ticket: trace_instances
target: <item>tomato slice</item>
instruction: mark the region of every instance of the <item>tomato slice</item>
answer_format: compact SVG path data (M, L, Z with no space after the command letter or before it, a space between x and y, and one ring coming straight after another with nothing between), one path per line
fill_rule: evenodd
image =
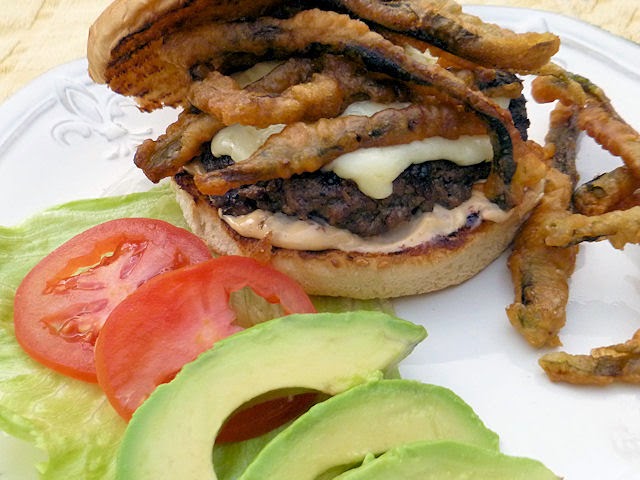
M14 323L17 340L26 352L36 360L65 375L91 382L97 382L94 359L95 342L108 315L128 295L152 277L165 272L210 259L211 255L205 243L191 232L160 220L141 218L124 218L97 225L70 239L39 262L25 277L16 292L14 303Z
M264 434L298 416L322 399L322 395L315 392L307 392L285 397L271 399L251 406L237 412L228 419L220 430L216 439L216 443L225 443L243 441Z
M308 296L296 281L274 269L249 258L236 256L225 256L166 273L147 282L125 299L112 311L97 340L95 353L98 382L116 411L125 419L129 419L134 411L152 392L157 386L172 379L184 364L191 361L217 341L243 329L235 323L236 314L229 304L231 293L249 286L257 295L272 303L279 303L286 314L295 313L314 313L315 309Z

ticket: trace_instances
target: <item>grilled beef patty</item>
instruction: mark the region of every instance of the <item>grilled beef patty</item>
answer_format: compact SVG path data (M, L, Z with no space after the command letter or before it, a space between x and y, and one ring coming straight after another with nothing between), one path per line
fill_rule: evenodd
M296 175L289 179L276 179L234 189L221 196L208 196L210 204L225 214L237 216L247 214L257 209L284 213L304 220L308 219L345 229L362 236L370 236L383 233L409 220L418 213L431 211L436 203L447 208L453 208L470 198L472 185L477 181L487 177L491 168L488 162L464 168L443 159L413 165L404 171L394 182L393 194L383 199L373 199L361 192L353 181L340 178L332 172L320 171ZM207 170L220 168L232 161L228 157L213 157L207 142L201 149L200 160ZM176 181L186 189L188 179L177 176Z

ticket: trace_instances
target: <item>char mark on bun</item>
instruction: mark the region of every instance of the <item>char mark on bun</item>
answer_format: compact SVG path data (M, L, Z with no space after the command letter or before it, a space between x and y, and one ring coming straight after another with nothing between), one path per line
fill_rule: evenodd
M540 195L544 171L541 148L527 139L528 121L519 73L528 73L544 65L557 49L557 38L548 34L514 34L463 13L455 3L408 0L401 2L350 0L283 2L274 0L165 2L128 1L124 25L114 23L125 2L117 0L92 27L89 48L90 74L120 93L135 97L143 110L167 105L182 108L178 118L158 139L145 141L138 149L134 161L153 182L171 177L180 204L192 229L206 240L216 253L248 255L266 261L298 280L312 294L360 298L391 297L428 292L460 283L479 272L505 249Z

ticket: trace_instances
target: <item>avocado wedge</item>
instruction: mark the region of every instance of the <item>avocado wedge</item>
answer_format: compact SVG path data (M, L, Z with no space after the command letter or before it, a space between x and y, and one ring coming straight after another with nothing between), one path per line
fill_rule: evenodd
M495 451L472 445L451 441L426 442L422 441L403 445L388 452L334 478L336 480L462 480L466 479L481 480L560 480L560 478L538 461L529 458L509 456Z
M357 386L316 405L290 425L266 445L241 476L239 480L257 480L283 478L294 478L298 480L313 480L324 473L337 467L360 464L365 457L372 453L377 455L395 447L419 440L455 440L498 451L499 445L498 436L486 427L468 404L450 390L443 387L407 380L395 380L374 381Z
M191 363L187 364L172 381L159 387L134 414L125 432L117 460L116 478L122 480L199 479L217 479L212 459L212 449L217 433L227 418L239 407L256 397L278 390L296 388L314 390L334 395L364 382L382 378L385 371L394 368L426 335L425 328L381 312L349 312L341 314L308 314L292 315L269 321L247 329L222 340Z

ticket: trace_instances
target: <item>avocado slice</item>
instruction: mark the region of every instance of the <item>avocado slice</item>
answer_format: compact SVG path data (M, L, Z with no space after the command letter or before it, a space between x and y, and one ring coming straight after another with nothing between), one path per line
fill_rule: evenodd
M427 336L423 327L381 312L357 312L292 315L268 321L223 339L181 370L172 381L157 388L134 414L125 432L119 452L115 477L120 480L197 479L217 479L211 455L217 433L227 417L239 407L254 398L274 391L291 388L315 390L334 395L363 382L381 378L386 370L394 367L413 350L414 346Z
M360 466L338 476L333 480L388 480L392 479L413 480L460 480L464 479L485 480L561 480L557 476L540 462L529 458L509 456L496 451L454 441L421 441L404 445L388 451L379 457L371 459Z
M410 380L380 380L357 386L314 406L268 443L243 473L239 480L257 480L283 478L293 478L297 480L314 479L335 467L359 464L369 454L380 454L392 448L414 441L446 439L461 441L494 450L499 448L499 437L486 427L468 404L450 390L446 388Z

